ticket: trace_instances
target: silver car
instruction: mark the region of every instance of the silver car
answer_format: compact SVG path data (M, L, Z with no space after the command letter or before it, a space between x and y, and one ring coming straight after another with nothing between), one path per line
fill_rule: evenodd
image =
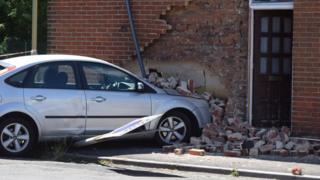
M164 114L160 120L149 123L139 130L152 136L161 144L172 144L190 140L190 136L194 135L210 121L210 116L208 103L201 99L172 95L164 90L156 87L124 69L102 60L87 57L66 55L37 55L13 58L0 61L0 152L6 155L16 156L27 155L37 142L70 137L80 139L109 132L137 118L158 114Z

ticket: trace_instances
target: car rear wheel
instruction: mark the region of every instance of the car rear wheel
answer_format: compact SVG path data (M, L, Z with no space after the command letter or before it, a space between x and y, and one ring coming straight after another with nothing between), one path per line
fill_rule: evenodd
M179 144L177 143L185 142L189 140L191 135L191 122L188 116L180 112L171 112L164 116L160 121L158 126L158 130L156 134L156 140L162 145Z
M28 154L36 143L36 136L35 131L32 125L28 121L21 117L10 117L0 123L0 150L2 154L9 156L24 156Z

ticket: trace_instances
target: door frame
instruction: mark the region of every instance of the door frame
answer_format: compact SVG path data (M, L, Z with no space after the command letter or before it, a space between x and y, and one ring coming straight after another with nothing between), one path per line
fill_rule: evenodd
M249 34L248 38L248 55L249 53L248 60L248 94L249 94L248 98L248 102L247 109L248 107L247 119L249 120L249 124L252 125L253 107L253 92L254 74L253 70L254 66L253 64L254 58L254 31L255 21L254 23L255 16L254 18L255 11L260 10L293 10L294 8L294 2L290 2L272 3L254 3L250 0L249 3L250 8L249 9L249 26L248 30ZM292 106L291 108L291 114L292 112ZM291 90L292 92L292 88L291 86ZM292 72L291 75L293 75ZM292 80L293 82L293 77ZM291 99L292 101L292 96Z

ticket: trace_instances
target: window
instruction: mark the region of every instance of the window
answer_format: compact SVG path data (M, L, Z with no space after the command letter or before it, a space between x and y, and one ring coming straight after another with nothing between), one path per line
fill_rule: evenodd
M35 71L31 79L31 87L36 88L60 89L76 89L77 87L74 68L73 69L72 63L50 63L48 64L40 65Z
M101 64L87 63L83 63L82 65L84 74L87 84L87 88L90 90L95 90L116 91L135 91L136 89L136 79L128 74L113 67L108 66Z
M0 71L4 69L6 68L2 66L0 66L0 67Z
M27 70L20 72L10 77L5 81L6 83L15 87L23 87L24 81L27 76L27 75L29 71Z

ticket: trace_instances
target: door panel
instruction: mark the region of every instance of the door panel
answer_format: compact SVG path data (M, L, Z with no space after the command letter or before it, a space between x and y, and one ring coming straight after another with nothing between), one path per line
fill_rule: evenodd
M254 46L254 62L253 107L253 125L258 127L283 126L290 126L291 104L291 75L292 43L292 11L280 10L278 11L255 11Z
M81 63L80 68L84 78L86 91L85 92L87 100L87 109L86 134L91 135L111 131L137 118L151 115L151 102L150 95L147 93L136 92L136 85L138 80L130 75L114 67L98 63Z
M43 130L44 136L59 136L78 135L84 133L85 125L85 107L86 105L84 93L82 90L67 90L45 89L31 89L24 89L24 92L26 108L37 112L41 115L44 120L44 126ZM43 100L40 99L35 99L41 96Z
M76 75L73 64L69 62L60 62L58 63L48 63L37 66L28 78L26 87L24 89L24 96L26 108L33 112L37 112L42 118L44 127L42 127L44 136L61 136L78 135L84 133L85 127L86 100L83 90L78 89L78 83L76 80Z
M86 91L87 103L87 113L86 134L97 134L111 131L135 119L142 117L147 116L151 114L151 107L150 96L147 94L131 92L112 92L90 91ZM106 99L103 101L96 101L96 98Z

